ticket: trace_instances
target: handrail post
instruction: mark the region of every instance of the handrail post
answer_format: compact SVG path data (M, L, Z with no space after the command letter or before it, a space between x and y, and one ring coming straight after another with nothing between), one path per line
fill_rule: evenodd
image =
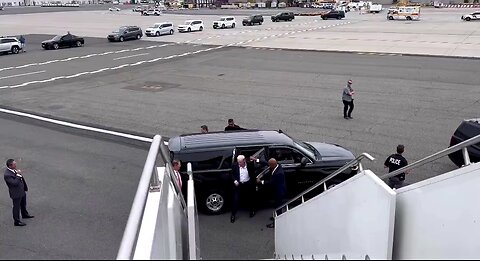
M463 147L462 150L462 152L464 160L465 166L467 166L471 164L471 163L467 147Z
M188 173L189 180L193 180L193 176L192 165L189 161L187 164L187 175Z

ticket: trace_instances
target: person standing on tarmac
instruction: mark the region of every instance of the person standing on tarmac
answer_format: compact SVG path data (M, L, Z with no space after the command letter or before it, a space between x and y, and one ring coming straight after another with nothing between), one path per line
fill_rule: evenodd
M385 161L384 166L385 168L389 168L389 173L395 171L408 165L408 163L406 159L402 155L404 151L404 145L398 145L397 148L397 153L395 154L390 155ZM387 185L393 189L394 189L398 188L402 186L405 179L405 174L409 172L408 171L389 178L387 182Z
M351 116L351 114L354 108L353 97L353 96L355 93L355 92L351 86L353 82L354 81L350 80L347 82L347 86L344 89L342 95L342 99L344 106L344 111L343 109L344 115L344 119L353 119ZM348 110L348 114L347 112Z

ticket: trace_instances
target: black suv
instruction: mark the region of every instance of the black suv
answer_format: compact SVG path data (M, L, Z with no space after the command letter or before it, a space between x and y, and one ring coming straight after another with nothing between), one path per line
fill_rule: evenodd
M272 22L285 21L292 21L295 17L293 12L283 12L272 16L271 17Z
M459 143L474 137L480 134L480 119L468 119L470 120L465 120L461 123L452 136L450 142L450 146L452 146ZM467 148L471 162L480 162L480 143L470 146ZM449 157L453 163L460 167L464 165L464 161L462 151L458 151L449 155Z
M325 20L331 18L337 19L341 19L345 17L345 13L344 11L332 10L327 13L321 15L321 18Z
M243 26L251 25L250 26L257 24L261 25L264 21L264 20L262 15L251 15L251 16L244 18L242 22Z
M196 194L200 209L209 214L218 214L223 212L231 199L233 182L231 176L232 166L235 162L238 155L244 155L248 160L252 155L261 162L256 164L256 176L267 168L262 162L266 162L270 158L276 158L283 168L285 172L288 198L292 198L341 167L346 163L354 159L354 155L349 151L339 145L315 142L305 142L296 140L281 131L244 130L246 131L222 132L215 132L203 134L191 134L174 137L169 140L168 144L172 159L177 159L183 162L181 172L183 181L187 182L186 166L189 161L192 165ZM357 173L358 168L354 167L334 178L327 186L332 186L342 182Z

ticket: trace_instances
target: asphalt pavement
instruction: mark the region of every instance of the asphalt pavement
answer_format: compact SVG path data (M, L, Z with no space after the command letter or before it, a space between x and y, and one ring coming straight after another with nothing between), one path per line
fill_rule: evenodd
M0 78L36 72L45 72L4 79L16 88L1 89L0 101L2 105L73 120L144 133L171 136L198 131L199 126L206 124L213 130L223 129L227 118L233 118L245 128L281 129L297 138L310 141L324 141L342 145L356 153L369 152L379 160L368 166L377 173L383 173L383 159L393 152L397 144L402 143L406 146L406 156L411 162L447 147L451 135L462 119L477 117L480 110L478 68L476 60L448 58L368 55L272 49L204 46L183 44L140 50L150 55L128 57L139 53L134 51L77 59L2 71ZM353 88L357 90L355 102L354 120L346 121L342 116L341 90L350 77L354 82ZM453 165L446 158L431 166L422 168L406 179L413 182L453 169ZM64 58L66 53L76 57L87 53L82 47L48 52L51 59ZM7 58L17 58L35 62L37 56L34 51ZM104 48L103 40L99 42L99 49ZM96 48L93 42L89 48ZM148 45L138 45L144 49Z
M21 119L0 114L0 144L2 148L2 165L9 158L15 158L18 166L30 187L27 196L27 209L35 218L23 221L28 225L24 227L14 227L11 211L12 202L9 197L7 187L3 181L0 187L0 259L114 259L117 253L148 150L148 145L134 145L117 140L112 140L101 135L72 134L72 130L39 123L35 121ZM2 175L5 168L1 168Z

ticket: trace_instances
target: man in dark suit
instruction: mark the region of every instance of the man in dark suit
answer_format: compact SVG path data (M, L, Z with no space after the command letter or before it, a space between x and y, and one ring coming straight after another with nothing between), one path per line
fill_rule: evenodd
M11 198L13 202L13 212L14 226L25 226L26 224L20 221L20 211L24 219L32 218L35 217L30 215L26 209L26 191L29 191L25 180L21 174L21 170L17 169L17 165L14 159L8 159L6 163L7 168L4 174L4 179L9 189L9 193Z
M240 203L241 196L247 202L250 212L250 217L253 217L255 214L255 195L256 191L255 180L255 166L253 161L251 160L247 162L244 155L239 155L237 158L237 163L235 163L232 169L233 189L234 194L233 197L233 201L231 217L231 223L235 223L236 216Z
M269 188L274 193L275 203L275 208L279 207L283 204L286 194L286 188L285 175L283 169L279 163L278 165L277 159L272 158L268 161L269 169L267 174L262 177L257 179L257 183L261 184ZM272 228L274 227L274 223L266 225L267 227Z

